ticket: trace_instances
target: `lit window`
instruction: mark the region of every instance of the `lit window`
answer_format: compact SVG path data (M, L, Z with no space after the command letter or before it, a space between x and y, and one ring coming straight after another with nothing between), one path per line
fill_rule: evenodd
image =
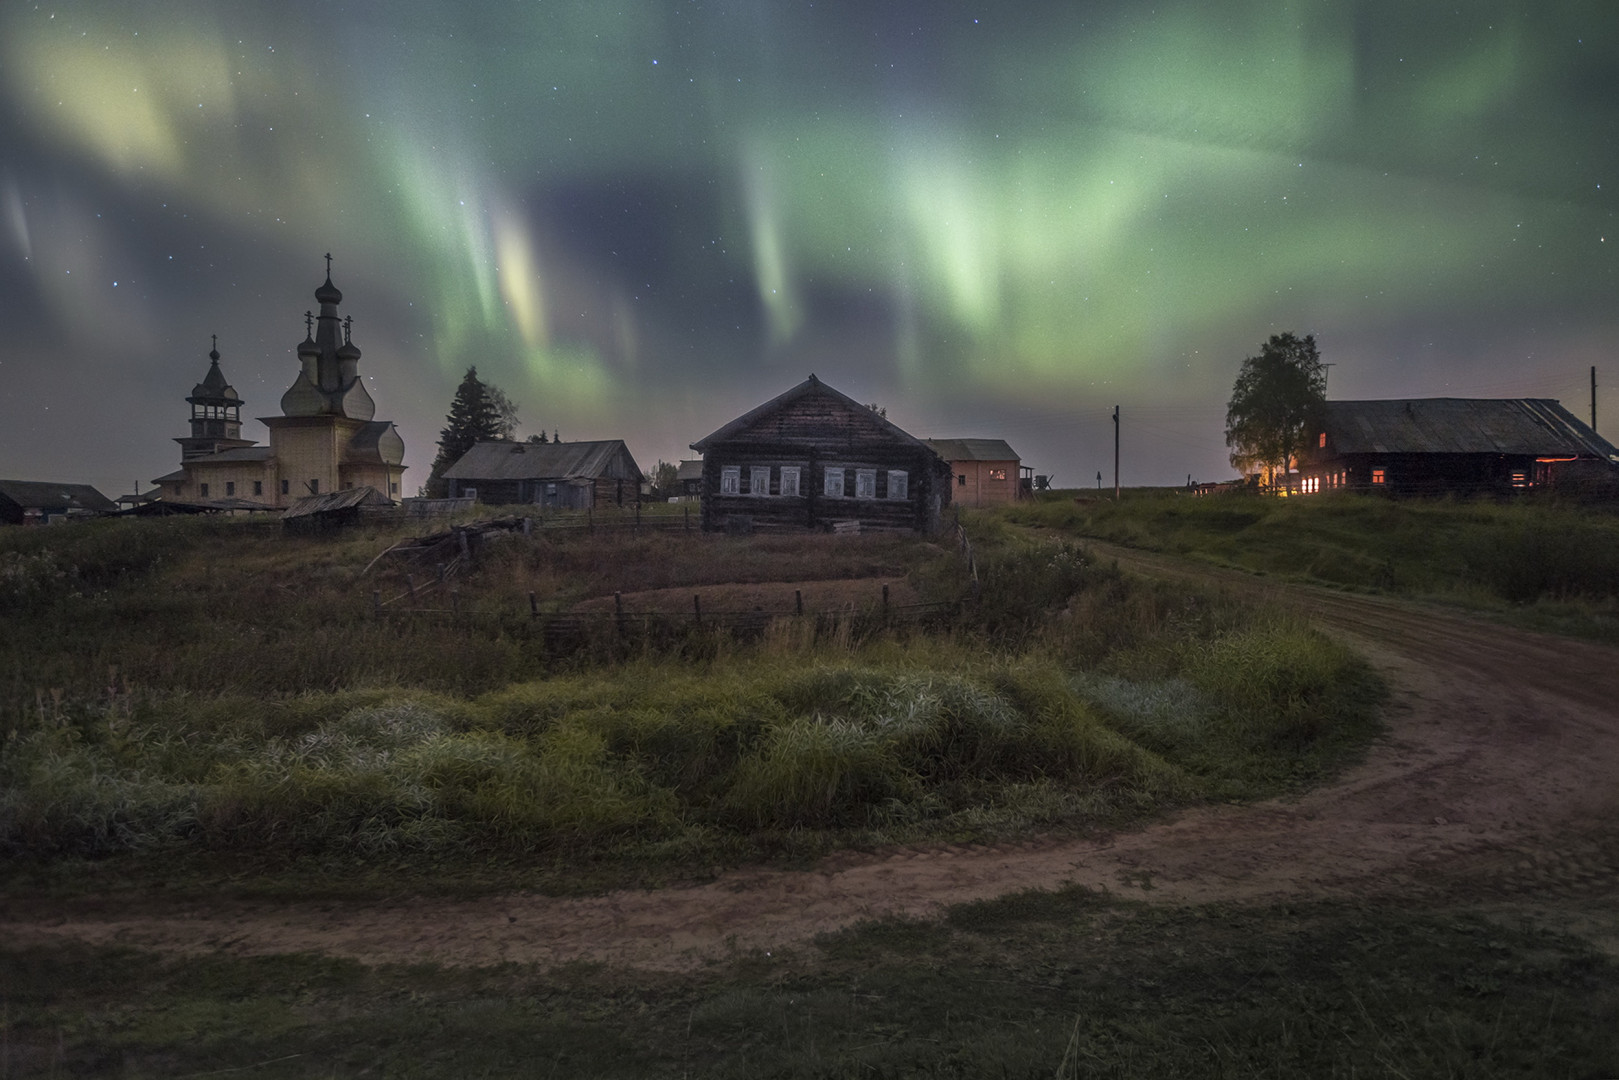
M856 499L876 499L876 469L857 469L856 474Z
M1007 478L1007 473L1005 469L989 469L988 476L991 481L999 481L1004 482Z
M741 471L739 466L722 467L720 483L720 495L740 495L740 479Z
M1318 439L1318 447L1325 448L1327 443L1327 437L1325 432L1320 432Z
M800 493L800 467L788 466L780 469L779 495L786 497L797 497Z
M844 468L826 468L824 476L824 494L828 497L841 499L844 495Z
M1511 485L1515 488L1528 488L1530 485L1527 473L1523 471L1513 471L1511 474Z
M1372 471L1371 483L1375 485L1381 485L1386 483L1386 474L1384 469L1378 468L1374 468Z
M908 497L908 473L903 470L889 470L888 475L887 497L891 499L903 500Z
M752 466L750 470L750 494L757 496L768 496L770 492L770 477L771 469L767 466Z

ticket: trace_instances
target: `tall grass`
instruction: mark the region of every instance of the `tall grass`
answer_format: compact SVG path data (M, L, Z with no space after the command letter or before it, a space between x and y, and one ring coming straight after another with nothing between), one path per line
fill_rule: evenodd
M0 630L0 850L13 858L227 852L278 861L308 857L565 862L729 859L934 837L990 839L1032 827L1092 828L1204 798L1265 795L1324 774L1373 731L1374 679L1349 655L1303 628L1229 599L1130 579L1072 542L1031 541L1019 530L980 530L981 599L948 626L905 631L845 620L831 633L785 618L749 642L707 629L644 648L551 656L525 617L375 619L362 567L392 537L362 534L324 542L182 523L121 568L48 579L25 613ZM527 609L526 592L546 590L558 602L637 584L906 574L928 599L967 597L971 585L952 554L914 538L768 539L545 537L507 540L457 583L467 607ZM9 550L87 566L110 545L90 534L51 529L64 539L60 551L29 537Z

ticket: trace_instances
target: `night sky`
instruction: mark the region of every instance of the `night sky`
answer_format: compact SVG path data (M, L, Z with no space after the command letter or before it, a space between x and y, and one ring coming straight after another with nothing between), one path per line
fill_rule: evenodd
M1273 332L1315 333L1335 397L1550 396L1587 417L1589 366L1599 367L1598 430L1618 434L1619 6L1610 1L1198 0L1191 2L554 2L9 2L0 13L0 477L88 482L115 496L177 467L190 393L217 333L223 368L253 417L277 415L329 251L377 409L406 439L407 492L424 482L453 389L469 364L520 404L523 436L543 429L569 439L624 438L645 470L813 372L921 437L1001 437L1064 487L1112 480L1112 406L1123 407L1124 484L1228 478L1223 409L1239 364Z

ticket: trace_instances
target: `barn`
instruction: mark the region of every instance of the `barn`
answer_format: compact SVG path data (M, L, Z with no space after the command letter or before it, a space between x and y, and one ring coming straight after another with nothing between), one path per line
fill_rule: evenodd
M574 442L537 442L491 441L478 443L445 471L449 498L473 496L486 505L529 504L561 509L584 509L606 506L621 506L639 501L643 475L622 439Z
M805 529L937 531L951 495L949 465L921 440L911 436L877 412L819 381L813 374L803 382L690 445L703 454L701 523L706 530Z
M1539 489L1595 485L1611 487L1619 475L1619 451L1555 400L1428 398L1326 402L1306 450L1299 455L1299 490L1306 494L1341 489L1407 494L1501 494Z
M32 481L0 480L0 524L44 524L72 518L81 518L116 511L117 506L91 485Z

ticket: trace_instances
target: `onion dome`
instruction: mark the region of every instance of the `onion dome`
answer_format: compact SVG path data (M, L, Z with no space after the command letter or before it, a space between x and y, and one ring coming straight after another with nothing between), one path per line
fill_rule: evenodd
M358 360L361 355L361 350L350 341L346 341L343 345L339 346L335 353L340 360Z
M326 279L322 285L315 292L316 299L323 305L338 305L342 299L342 294L332 282L328 271Z

